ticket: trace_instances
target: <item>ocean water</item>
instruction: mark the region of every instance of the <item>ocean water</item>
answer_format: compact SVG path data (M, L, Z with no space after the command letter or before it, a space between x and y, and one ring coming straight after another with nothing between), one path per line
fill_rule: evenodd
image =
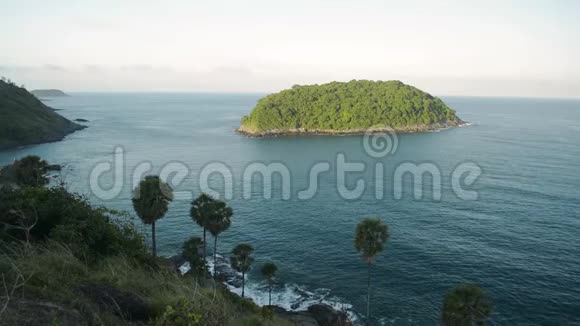
M251 243L255 248L256 264L248 278L248 294L258 303L266 303L267 293L259 273L259 264L271 260L279 266L280 282L274 293L274 303L290 309L303 309L313 302L326 302L346 310L359 320L365 319L366 267L353 248L354 227L363 217L379 216L389 225L391 235L385 251L378 256L372 270L372 315L378 325L433 325L438 323L443 296L454 285L466 281L479 283L489 294L495 305L492 321L497 325L580 325L580 100L448 97L442 99L472 126L428 133L396 135L397 146L386 157L371 157L365 149L363 136L325 137L312 136L257 139L240 136L233 131L242 116L248 113L263 94L123 94L75 93L72 97L51 99L48 103L66 117L89 119L88 128L70 135L62 141L0 152L0 165L28 154L37 154L51 162L66 165L62 176L70 189L88 195L94 203L132 212L130 198L134 168L150 162L153 173L167 172L171 166L187 167L187 175L169 174L177 196L168 213L158 224L158 250L165 255L177 254L184 239L202 232L189 218L190 199L200 193L200 173L210 163L224 164L232 175L233 198L228 201L234 209L233 225L219 239L218 254L226 259L232 247L241 242ZM287 167L290 175L290 199L282 198L283 179L276 177L270 182L272 198L265 198L259 177L252 180L254 184L244 198L244 172L250 164L278 162ZM413 197L414 183L405 178L401 190L402 198L395 199L395 169L403 163L429 163L441 173L441 180L426 178L422 200ZM89 185L91 171L102 162L113 162L116 147L123 149L122 175L105 174L99 181L104 188L117 182L123 187L112 199L98 198ZM365 171L348 174L346 184L351 189L362 179L367 187L360 197L347 199L338 192L337 158L343 154L347 161L364 163ZM481 175L470 185L462 183L465 189L477 192L478 200L463 200L452 189L451 174L465 161L481 168ZM297 194L309 185L311 166L328 162L330 171L319 175L313 198L301 200ZM212 174L209 184L222 193L226 188L220 175ZM434 192L429 190L433 183L441 185L441 200L433 200ZM374 169L379 163L383 165L384 177L378 180ZM374 188L381 179L384 187L383 196L378 196ZM149 228L138 226L148 235Z

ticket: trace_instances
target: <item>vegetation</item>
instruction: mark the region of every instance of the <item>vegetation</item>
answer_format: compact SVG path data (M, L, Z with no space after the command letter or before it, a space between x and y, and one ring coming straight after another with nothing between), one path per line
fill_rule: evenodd
M244 297L245 283L245 274L249 271L254 260L252 256L254 249L251 245L247 244L238 244L232 251L232 255L230 260L233 269L237 271L242 273L242 298Z
M274 283L274 279L276 275L278 269L276 265L272 262L268 262L263 265L261 271L262 275L267 279L269 288L269 304L267 305L271 305L271 299L272 287Z
M258 325L291 325L275 315L271 320L263 320L261 309L249 301L243 301L222 287L203 287L204 278L191 273L184 276L175 273L169 261L149 254L143 238L123 213L93 206L83 197L69 192L63 187L27 186L21 183L19 187L0 189L0 272L3 284L0 288L0 319L3 325L115 325L125 324L231 326L250 324ZM201 241L198 237L185 243L184 253L196 253ZM190 258L201 260L200 255L191 254Z
M486 325L492 311L492 306L491 301L483 290L477 284L461 284L450 291L445 297L442 310L442 324L446 326L479 326Z
M48 163L37 156L30 155L18 160L16 160L10 165L0 169L0 183L25 186L41 186L47 184L49 180L46 175L50 168Z
M349 82L334 82L321 85L298 86L261 98L250 115L242 118L240 131L251 134L301 131L330 131L343 132L363 130L373 127L387 126L400 130L416 130L429 129L436 125L457 125L461 120L456 116L455 111L446 106L440 99L399 81L378 81L354 80Z
M153 255L156 256L156 247L155 222L164 216L168 210L168 205L173 199L172 189L157 176L146 176L134 190L132 200L135 211L142 221L146 224L151 225L152 235L152 247Z
M192 202L192 206L190 211L190 215L193 221L203 228L203 258L205 262L207 255L206 242L207 244L206 237L207 227L214 213L214 204L215 200L210 196L204 193L202 193Z
M367 298L367 319L370 319L370 315L371 273L371 269L372 263L377 254L383 251L386 242L389 236L388 230L388 226L386 225L379 219L366 218L358 224L355 233L355 239L354 244L356 249L362 256L368 265Z
M204 260L199 253L200 247L202 246L202 242L201 238L193 236L189 239L183 243L183 249L182 253L184 257L190 264L190 269L189 273L197 277L204 277L208 274L207 267Z
M9 80L3 78L0 82L0 149L15 147L25 145L56 141L61 139L69 133L85 128L85 127L72 122L59 115L52 109L44 104L33 95L28 92L25 88L17 86Z
M271 262L262 265L261 272L269 283L269 306L261 309L250 300L245 300L245 278L254 260L254 248L248 244L239 244L233 249L230 259L232 267L242 274L242 292L240 297L219 286L208 277L206 264L200 253L202 242L200 237L192 237L183 243L183 255L192 268L185 276L175 272L176 267L171 260L156 257L155 241L150 255L143 238L126 213L93 206L82 196L68 192L64 186L46 187L41 171L47 163L35 156L14 162L25 177L18 179L18 187L0 188L0 272L3 284L0 288L0 319L3 325L114 325L125 324L222 326L220 325L291 325L288 319L283 319L270 307L272 287L278 268ZM441 319L444 326L463 326L486 325L492 310L491 299L475 284L463 284L446 294L442 309ZM133 201L137 213L143 222L152 224L166 213L172 197L170 188L156 176L147 176L135 190ZM370 287L372 262L383 249L389 236L388 227L379 218L362 220L356 228L354 245L368 265L367 319L370 317ZM231 221L232 211L225 203L207 196L203 203L209 203L209 221Z
M142 237L133 227L132 223L121 217L121 213L102 208L93 208L84 197L68 192L63 186L49 188L41 187L24 187L17 189L8 189L0 190L0 240L15 242L22 241L29 243L44 243L50 240L66 245L71 253L84 261L95 262L106 256L121 255L144 262L147 258L146 249Z
M214 264L214 276L216 276L217 258L217 243L218 235L225 231L230 227L231 223L231 218L233 215L233 211L225 202L218 200L213 200L210 217L207 222L207 228L214 238L213 258Z

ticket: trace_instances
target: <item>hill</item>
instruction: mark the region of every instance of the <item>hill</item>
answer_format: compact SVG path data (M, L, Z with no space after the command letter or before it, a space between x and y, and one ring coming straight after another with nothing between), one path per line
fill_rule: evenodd
M86 127L70 121L56 113L53 109L45 105L37 98L25 89L4 81L0 81L0 149L3 149L25 145L42 143L56 141L60 140L68 134Z
M456 116L455 111L445 105L440 99L418 89L398 81L378 81L355 80L348 82L333 82L321 85L297 86L260 99L250 115L243 117L238 132L254 136L264 136L280 134L356 134L363 133L370 128L380 130L389 127L397 131L404 132L424 131L462 125L463 121Z
M65 97L69 96L69 95L60 90L54 89L40 89L38 90L32 90L30 93L38 97Z

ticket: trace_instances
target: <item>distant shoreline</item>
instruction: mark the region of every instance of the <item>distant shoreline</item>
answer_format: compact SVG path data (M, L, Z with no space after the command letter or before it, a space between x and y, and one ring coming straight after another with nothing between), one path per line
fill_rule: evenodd
M469 126L472 123L460 120L458 121L448 121L443 123L429 124L430 125L423 124L399 128L392 128L388 127L380 128L356 129L346 130L306 129L301 128L291 129L276 129L260 131L249 129L242 125L234 131L241 135L254 138L272 138L284 136L339 136L360 135L369 134L402 133L412 133L429 132L459 127Z

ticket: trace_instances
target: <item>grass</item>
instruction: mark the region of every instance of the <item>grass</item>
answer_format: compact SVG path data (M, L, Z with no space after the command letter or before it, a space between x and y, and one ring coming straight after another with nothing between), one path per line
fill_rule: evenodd
M123 257L109 257L94 265L89 265L76 257L67 247L58 243L53 242L43 245L16 246L2 242L2 256L0 260L0 270L3 282L1 293L0 309L5 305L0 318L5 325L66 324L72 320L72 324L120 325L132 323L120 310L113 307L105 308L95 299L82 293L78 290L88 285L105 285L121 292L140 299L148 305L151 316L150 325L167 325L175 323L167 321L168 309L173 317L184 312L178 308L182 302L186 302L187 310L199 315L199 323L194 325L220 326L225 325L239 326L254 325L290 325L292 324L273 315L270 319L264 318L261 308L249 301L240 298L221 287L208 284L204 286L192 277L181 276L169 269L161 259L150 265L144 265ZM38 313L40 307L46 308L47 313ZM31 308L25 309L23 303L28 304ZM31 314L31 309L38 312Z

